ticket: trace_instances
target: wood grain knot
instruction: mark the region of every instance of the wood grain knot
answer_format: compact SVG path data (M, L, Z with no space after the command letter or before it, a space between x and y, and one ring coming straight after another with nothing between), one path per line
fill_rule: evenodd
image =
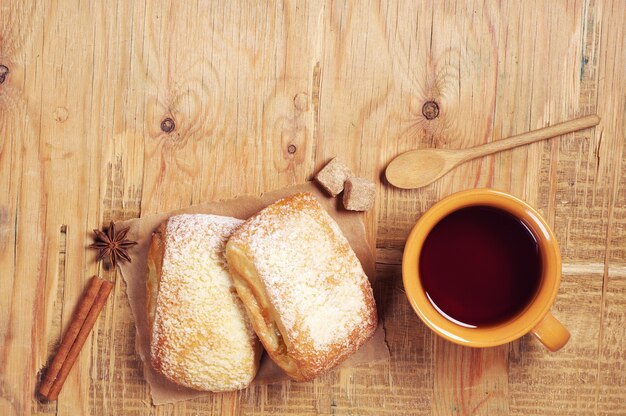
M162 121L160 126L162 131L166 133L170 133L174 130L176 126L174 120L173 121L170 117L166 118Z
M62 123L66 121L69 115L69 114L68 110L64 107L57 107L54 112L53 114L54 118L57 122Z
M309 99L307 94L303 92L295 95L294 98L293 103L294 101L294 107L298 110L303 112L308 111L309 107L308 102L309 104Z
M295 145L291 144L287 147L287 152L292 155L296 153L297 149L297 147Z
M424 104L422 108L422 113L425 118L429 120L432 120L438 117L440 111L439 108L438 104L434 101L429 101L425 103Z
M5 81L5 77L9 74L9 69L8 67L4 65L0 65L0 84L1 84Z

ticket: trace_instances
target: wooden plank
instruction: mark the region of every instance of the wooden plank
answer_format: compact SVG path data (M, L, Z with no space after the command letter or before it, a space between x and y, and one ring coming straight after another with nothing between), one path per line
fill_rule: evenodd
M452 2L279 2L262 6L252 2L117 2L4 2L0 8L0 63L9 69L0 88L0 328L0 414L165 414L169 415L214 414L620 414L626 406L623 347L626 234L625 111L626 9L621 1L496 2L488 1ZM134 347L134 329L122 280L93 264L88 231L109 221L245 193L257 193L305 180L334 155L340 156L360 175L377 180L379 199L367 218L370 242L377 247L378 295L393 361L330 374L310 383L286 383L153 408ZM520 196L540 209L557 232L565 264L563 286L553 311L572 331L572 341L561 353L549 354L531 337L494 350L468 350L439 339L420 322L404 298L399 269L404 239L417 218L437 200L455 191L478 186L496 187ZM389 187L380 174L393 156L416 147L458 148L482 143L597 111L604 118L600 127L470 162L433 185L410 192ZM115 290L57 404L38 403L33 397L38 373L55 348L88 277L95 272L117 281ZM436 101L439 115L430 121L422 112L425 102Z
M598 374L595 412L610 415L622 414L626 408L626 356L623 344L626 320L626 270L623 265L626 251L626 171L624 162L626 158L626 81L623 76L624 64L626 60L626 30L622 24L618 24L626 19L626 10L618 1L598 5L603 30L599 37L598 76L597 95L605 99L598 100L598 111L607 115L601 127L601 140L598 144L598 172L609 178L605 183L609 191L607 202L607 227L604 257L601 310L598 352L596 357Z
M46 278L46 245L50 244L46 238L46 196L44 192L44 163L37 122L41 113L32 111L38 109L22 92L26 83L30 86L33 72L24 70L29 46L27 25L35 19L35 8L30 5L20 7L14 3L2 8L0 15L0 64L4 66L0 87L0 171L1 175L0 218L0 267L2 274L0 281L0 346L0 413L11 415L29 414L40 360L46 349L45 337L41 335L46 329L45 318ZM41 83L32 82L33 88L41 87Z
M457 415L471 414L476 415L509 415L507 366L508 362L508 345L486 349L473 349L457 345L438 338L435 342L435 376L434 389L435 398L432 413L440 415L452 414Z
M623 414L626 404L626 351L623 346L623 341L626 336L626 267L611 267L608 271L608 288L604 297L603 329L597 364L598 374L596 386L597 390L594 411L600 414L613 415Z

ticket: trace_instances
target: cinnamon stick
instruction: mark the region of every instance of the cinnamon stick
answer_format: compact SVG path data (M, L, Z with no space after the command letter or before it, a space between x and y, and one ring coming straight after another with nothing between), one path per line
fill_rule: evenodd
M88 288L75 314L59 349L40 387L39 392L49 400L56 400L61 389L70 371L78 356L81 349L96 321L113 287L112 283L94 276L91 280Z
M75 312L71 322L64 336L56 354L53 359L39 388L39 393L46 397L51 387L57 376L83 324L85 319L93 305L93 303L101 287L103 280L95 276L89 282L89 284Z

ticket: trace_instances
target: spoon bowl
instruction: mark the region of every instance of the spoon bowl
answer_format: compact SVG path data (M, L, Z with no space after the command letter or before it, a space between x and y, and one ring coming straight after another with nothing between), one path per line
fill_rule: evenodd
M394 159L387 167L385 173L387 180L396 187L407 189L422 187L440 178L459 163L458 153L452 150L442 149L423 149L405 152Z

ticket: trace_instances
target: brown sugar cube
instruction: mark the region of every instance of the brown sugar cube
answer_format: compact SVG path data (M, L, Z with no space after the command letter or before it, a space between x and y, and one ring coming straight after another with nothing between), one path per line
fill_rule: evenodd
M320 185L332 196L338 195L344 188L344 182L353 175L350 169L336 158L333 158L323 169L319 171L315 178Z
M373 206L375 199L375 184L371 180L363 178L349 178L344 185L343 204L346 209L356 211L364 211L368 210Z

